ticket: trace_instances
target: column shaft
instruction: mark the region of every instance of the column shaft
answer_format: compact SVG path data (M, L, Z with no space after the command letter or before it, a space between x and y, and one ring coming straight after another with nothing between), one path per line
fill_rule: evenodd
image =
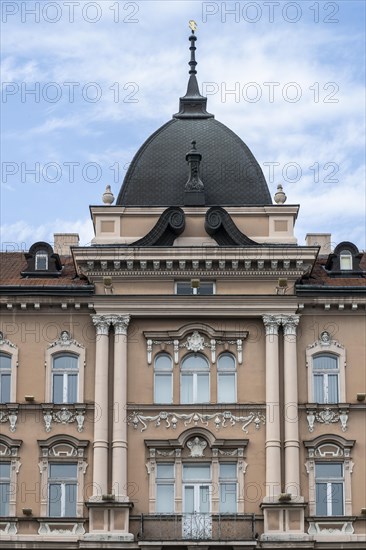
M266 495L267 499L271 500L281 492L281 454L280 431L279 389L279 363L278 340L278 328L280 321L278 316L266 315L263 318L266 331Z
M107 319L100 315L92 316L93 322L96 327L96 353L95 376L95 401L94 424L93 461L93 496L99 498L104 494L108 494L108 377L109 323Z
M298 392L297 369L297 356L296 329L299 319L299 315L294 315L283 318L282 322L284 330L284 409L285 431L285 492L292 494L293 497L300 497L301 492L300 487L300 467L298 413Z
M114 404L113 432L112 439L112 486L116 500L128 501L127 456L127 424L126 420L127 412L127 333L130 318L127 314L123 316L115 316L112 320L115 332L114 355L114 394L113 398Z

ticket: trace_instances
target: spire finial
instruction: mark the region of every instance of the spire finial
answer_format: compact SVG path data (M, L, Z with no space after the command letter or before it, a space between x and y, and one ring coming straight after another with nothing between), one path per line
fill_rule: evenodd
M188 85L186 95L180 99L180 108L179 113L175 114L173 118L213 118L213 115L206 111L207 98L201 95L200 93L196 76L197 72L196 68L197 64L195 55L196 49L195 43L197 39L195 32L197 29L197 23L193 20L189 20L189 27L191 30L191 35L189 36L190 46L190 59L189 64L190 68Z

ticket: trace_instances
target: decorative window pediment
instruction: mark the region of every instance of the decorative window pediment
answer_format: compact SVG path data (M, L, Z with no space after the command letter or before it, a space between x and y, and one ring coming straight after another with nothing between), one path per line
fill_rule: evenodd
M236 354L238 363L242 365L243 357L243 343L249 333L245 331L238 332L228 331L217 331L208 325L197 323L182 326L180 330L172 331L144 332L147 345L147 361L149 365L152 363L154 347L158 347L158 351L169 350L174 358L174 363L179 364L183 350L195 352L203 351L208 351L212 363L216 362L217 352L231 349Z

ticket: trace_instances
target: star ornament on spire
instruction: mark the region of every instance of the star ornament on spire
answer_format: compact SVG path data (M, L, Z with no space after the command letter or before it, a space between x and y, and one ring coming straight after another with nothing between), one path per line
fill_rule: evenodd
M195 21L194 20L190 20L189 23L189 27L193 33L197 30L197 25Z

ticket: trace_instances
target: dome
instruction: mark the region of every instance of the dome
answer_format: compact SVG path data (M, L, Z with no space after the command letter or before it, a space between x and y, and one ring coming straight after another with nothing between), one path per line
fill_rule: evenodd
M173 118L150 136L141 147L135 156L128 170L118 197L116 204L126 206L183 206L189 204L213 206L270 205L272 201L264 175L257 161L245 143L229 128L215 119L206 109L207 98L200 95L196 78L195 43L196 37L193 32L190 37L191 47L190 76L186 95L180 99L180 111ZM187 201L187 182L190 170L192 179L192 167L187 164L192 141L197 145L196 163L201 185L203 181L202 199L198 201Z

